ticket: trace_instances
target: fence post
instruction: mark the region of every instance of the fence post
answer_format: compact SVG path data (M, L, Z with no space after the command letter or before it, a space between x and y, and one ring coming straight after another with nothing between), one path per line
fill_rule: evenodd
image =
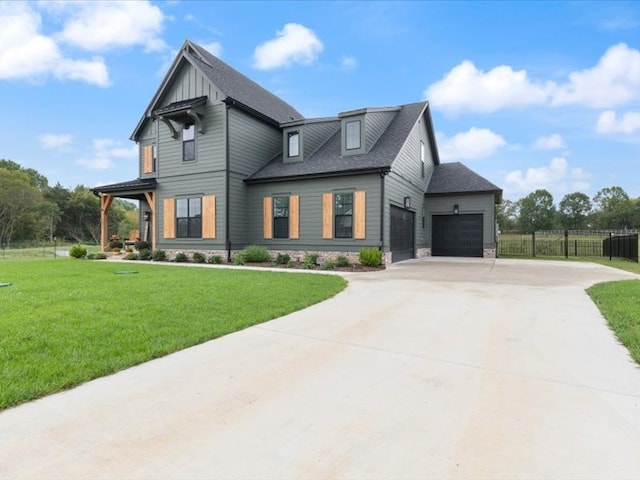
M565 258L568 258L568 230L565 229L564 234L564 248Z
M535 231L533 231L532 234L532 256L535 257L536 255L535 235Z
M612 252L613 248L612 239L612 233L610 230L609 235L609 259L611 262L612 258Z

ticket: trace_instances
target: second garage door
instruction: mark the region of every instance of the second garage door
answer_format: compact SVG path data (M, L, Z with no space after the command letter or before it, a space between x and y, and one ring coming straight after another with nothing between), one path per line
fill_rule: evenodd
M440 256L479 257L483 256L483 214L461 214L459 215L432 215L432 256Z

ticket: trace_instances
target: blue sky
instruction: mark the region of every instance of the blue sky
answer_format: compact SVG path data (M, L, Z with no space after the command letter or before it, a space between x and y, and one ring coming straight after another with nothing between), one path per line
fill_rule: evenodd
M389 106L429 99L442 162L459 160L505 190L505 198L516 200L539 188L548 188L558 203L564 194L581 191L591 196L604 187L619 185L633 198L640 196L640 3L636 2L298 2L60 2L0 2L0 156L44 173L52 184L93 186L132 179L137 176L136 145L128 139L186 37L204 46L229 64L287 101L307 117L333 116L342 111L369 106Z

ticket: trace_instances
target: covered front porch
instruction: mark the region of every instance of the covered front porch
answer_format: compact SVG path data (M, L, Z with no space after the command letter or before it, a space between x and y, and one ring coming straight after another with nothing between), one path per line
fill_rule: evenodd
M100 198L101 220L101 233L100 237L101 251L107 252L110 238L108 216L110 208L115 198L121 198L140 201L139 208L140 215L139 220L139 224L141 235L140 239L151 243L153 251L156 249L156 193L157 183L154 178L146 178L96 187L91 191Z

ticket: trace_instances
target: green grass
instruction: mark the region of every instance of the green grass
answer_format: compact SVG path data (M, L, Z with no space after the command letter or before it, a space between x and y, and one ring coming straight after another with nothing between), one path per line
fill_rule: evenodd
M635 361L640 365L640 280L628 280L624 281L610 282L597 284L589 288L587 292L598 307L621 343L627 348Z
M200 268L61 259L0 261L0 283L7 282L12 286L0 288L0 409L10 407L167 354L295 311L333 296L346 287L346 281L339 276L279 272ZM137 270L137 274L114 274L123 270Z

